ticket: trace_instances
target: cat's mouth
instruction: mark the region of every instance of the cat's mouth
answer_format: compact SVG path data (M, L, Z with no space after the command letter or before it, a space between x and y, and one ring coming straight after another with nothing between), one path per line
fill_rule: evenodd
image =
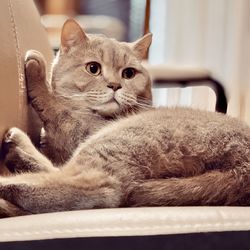
M106 101L106 104L114 102L118 104L119 105L120 105L118 101L116 99L114 95L107 103Z
M91 108L100 114L104 116L111 116L117 113L119 113L120 109L120 105L117 100L113 97L110 100L104 103L97 106Z

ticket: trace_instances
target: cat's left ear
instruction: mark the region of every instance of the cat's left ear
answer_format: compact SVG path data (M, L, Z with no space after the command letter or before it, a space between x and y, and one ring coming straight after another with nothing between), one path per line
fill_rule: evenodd
M148 33L141 38L132 43L132 48L135 52L137 55L140 60L141 58L141 60L146 58L148 50L151 44L152 40L152 33Z
M71 48L79 45L84 43L88 41L89 39L79 24L73 19L68 19L64 24L62 29L61 38L61 52L64 53L68 52Z

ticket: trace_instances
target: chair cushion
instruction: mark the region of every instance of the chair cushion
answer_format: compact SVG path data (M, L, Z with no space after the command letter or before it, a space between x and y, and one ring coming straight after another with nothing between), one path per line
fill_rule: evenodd
M160 235L207 232L244 231L250 230L250 208L246 207L153 207L149 208L128 208L106 209L98 209L66 212L52 213L0 219L0 231L1 233L0 242L11 241L20 241L63 238L90 237L127 236Z

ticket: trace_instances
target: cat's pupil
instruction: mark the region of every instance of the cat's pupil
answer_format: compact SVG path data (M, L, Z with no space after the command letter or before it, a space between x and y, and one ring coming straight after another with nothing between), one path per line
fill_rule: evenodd
M91 73L95 74L98 70L98 66L96 64L92 64L91 66L90 64L90 69Z

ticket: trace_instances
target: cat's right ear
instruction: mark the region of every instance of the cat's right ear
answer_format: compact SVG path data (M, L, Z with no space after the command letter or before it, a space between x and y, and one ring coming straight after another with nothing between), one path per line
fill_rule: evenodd
M140 60L141 58L141 60L146 58L147 53L152 41L152 35L151 33L147 33L147 34L143 36L143 37L132 43L132 48L135 52L137 55Z
M66 53L73 47L79 45L88 41L88 38L81 27L76 21L72 19L68 19L64 24L62 29L61 38L61 47L60 49L61 53Z

